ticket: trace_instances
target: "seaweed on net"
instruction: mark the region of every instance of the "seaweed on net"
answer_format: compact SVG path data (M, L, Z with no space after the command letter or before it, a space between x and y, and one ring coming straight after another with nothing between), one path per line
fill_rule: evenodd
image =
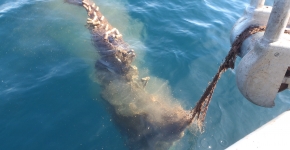
M209 84L204 93L196 105L191 111L185 110L182 107L171 95L168 91L166 83L158 82L153 84L161 86L155 90L156 92L150 93L143 87L147 85L149 77L139 79L138 67L131 65L135 57L135 53L126 42L123 41L121 33L109 23L99 10L99 7L89 0L66 0L66 2L82 6L87 10L88 14L87 24L92 36L92 40L95 47L96 47L101 58L95 63L97 80L102 87L102 96L110 106L114 121L121 130L128 137L127 144L130 149L168 149L174 142L182 137L185 129L192 124L196 124L199 130L202 131L203 126L210 101L217 83L223 73L229 68L233 69L236 58L243 41L251 35L265 30L265 26L250 26L237 37L223 63L219 68L211 83Z
M170 92L168 92L166 83L164 84L159 80L155 80L155 83L149 81L148 84L149 77L139 79L138 67L131 65L135 57L135 53L126 42L125 43L120 32L110 24L100 11L98 6L91 1L87 0L82 1L76 0L65 0L67 2L79 5L85 8L88 14L87 22L92 38L92 42L97 49L97 51L100 57L95 64L96 72L96 77L102 88L102 96L110 107L113 118L113 120L127 138L127 146L131 149L168 149L173 143L175 141L181 138L185 129L191 124L191 118L190 111L184 110L178 102L171 96ZM156 92L148 92L144 86L155 84ZM162 84L164 86L157 87Z

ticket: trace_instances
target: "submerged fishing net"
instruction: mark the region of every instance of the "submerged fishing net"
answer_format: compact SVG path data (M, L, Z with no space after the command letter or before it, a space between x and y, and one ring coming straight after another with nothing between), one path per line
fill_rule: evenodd
M266 27L264 26L250 26L241 33L232 44L231 49L228 54L225 58L225 60L219 68L218 71L208 86L198 102L197 103L195 107L191 110L192 116L192 121L196 123L200 131L202 131L203 123L204 123L209 104L211 100L214 91L217 83L223 73L229 68L234 69L235 62L236 58L236 56L239 52L241 47L244 40L253 34L260 32L265 31Z
M170 92L166 82L161 81L154 77L138 77L140 76L138 68L132 64L136 55L134 51L129 44L124 41L120 32L110 24L108 20L104 17L99 8L92 0L66 0L66 2L82 6L86 11L88 15L87 20L87 26L91 34L92 42L96 49L99 55L95 65L97 82L100 84L102 96L107 107L112 116L112 120L119 129L121 133L125 136L125 145L130 149L147 150L156 149L161 150L169 149L174 143L176 141L183 137L184 131L191 123L190 111L184 110ZM148 83L149 79L153 82Z
M138 67L131 65L135 57L135 53L123 39L121 34L117 29L112 26L99 10L98 6L90 0L65 0L66 2L84 7L88 13L87 26L91 33L93 45L95 46L100 57L95 64L96 72L96 77L102 89L102 96L109 107L113 120L119 128L122 134L124 134L127 138L126 144L129 149L169 149L175 141L179 140L184 134L184 130L194 122L201 131L204 122L210 101L217 83L222 74L229 68L233 69L236 58L243 41L251 35L261 31L265 31L265 27L257 26L251 26L238 36L233 44L231 49L217 73L194 108L190 111L184 110L179 103L175 103L176 99L173 98L166 88L166 83L162 84L159 82L153 81L154 85L150 83L148 85L153 92L149 92L145 87L150 78L146 77L139 79Z

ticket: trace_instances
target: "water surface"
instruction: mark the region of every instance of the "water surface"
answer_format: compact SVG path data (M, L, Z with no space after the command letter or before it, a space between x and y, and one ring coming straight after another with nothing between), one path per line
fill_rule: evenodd
M95 82L94 71L94 64L98 57L90 39L90 35L85 26L86 14L83 8L67 4L60 0L18 0L14 1L2 0L0 4L0 64L0 149L109 149L127 149L124 143L124 138L113 123L100 95L100 86ZM122 32L126 41L133 46L137 54L135 64L142 70L162 80L168 81L173 94L187 109L191 109L196 103L220 64L230 48L229 38L231 29L236 20L243 14L244 8L249 5L249 0L193 0L189 1L171 0L138 0L111 0L105 1L95 0L101 10L111 23ZM224 149L246 135L289 108L290 91L285 91L278 95L275 107L270 109L257 106L247 101L240 93L236 86L235 79L235 70L229 70L223 76L219 82L210 105L203 134L194 134L188 130L183 138L175 143L172 149ZM270 6L274 1L266 1Z

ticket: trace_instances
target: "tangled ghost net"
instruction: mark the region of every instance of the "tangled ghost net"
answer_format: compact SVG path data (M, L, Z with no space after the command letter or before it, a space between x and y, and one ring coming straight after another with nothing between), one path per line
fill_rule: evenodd
M67 2L79 5L85 8L88 13L87 24L91 34L93 43L97 50L100 57L95 64L97 79L102 88L102 96L111 108L114 122L120 128L122 133L128 137L127 144L130 149L167 149L171 146L173 142L181 138L185 129L191 124L191 116L190 111L185 110L172 98L170 94L159 94L157 93L153 94L146 91L144 87L150 78L148 77L138 78L138 68L132 65L132 62L135 57L135 53L128 44L123 41L122 34L108 22L106 18L101 13L98 6L97 6L91 1L87 0L83 1L75 0L66 0Z
M217 74L194 109L190 111L183 109L169 93L150 93L144 89L150 77L139 78L138 67L131 65L135 57L135 53L123 39L121 33L109 23L99 10L99 7L89 0L66 0L66 2L78 5L84 8L88 14L87 22L92 38L93 43L97 50L100 57L95 64L97 79L102 88L102 96L110 106L113 119L116 124L127 137L127 144L130 149L168 149L174 142L182 137L185 129L193 122L197 124L200 130L204 121L210 100L217 82L223 72L229 68L233 68L236 55L239 48L243 40L251 34L253 34L252 30L257 27L248 28L237 41L233 44L232 49L226 59L224 64L220 68Z

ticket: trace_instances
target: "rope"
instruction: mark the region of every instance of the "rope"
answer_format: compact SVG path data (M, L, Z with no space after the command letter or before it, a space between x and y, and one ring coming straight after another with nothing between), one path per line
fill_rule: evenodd
M210 102L218 81L224 72L229 68L234 69L235 62L236 58L236 55L240 52L240 48L244 40L253 34L260 32L265 31L266 27L264 26L251 26L246 29L238 36L234 42L231 47L231 49L228 54L225 58L225 60L221 66L219 67L218 71L212 80L199 100L196 105L191 111L192 116L191 121L196 123L200 131L202 131L203 126L208 108Z

